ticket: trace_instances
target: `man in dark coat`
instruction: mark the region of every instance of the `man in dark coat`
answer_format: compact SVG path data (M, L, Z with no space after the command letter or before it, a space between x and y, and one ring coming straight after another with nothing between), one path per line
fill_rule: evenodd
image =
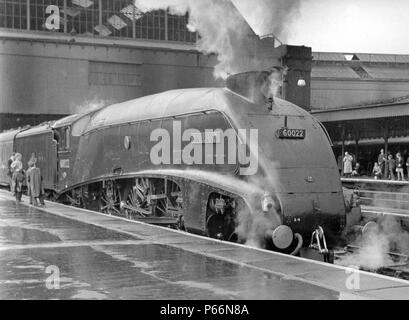
M386 168L386 164L387 160L386 155L384 153L384 149L381 149L380 153L378 157L378 163L380 167L384 178L388 177L388 173Z
M40 200L41 205L44 205L42 183L42 179L40 169L36 167L36 159L32 158L28 164L29 164L29 168L26 173L27 181L28 193L30 197L30 204L34 204L34 206L38 206L38 201L36 200Z

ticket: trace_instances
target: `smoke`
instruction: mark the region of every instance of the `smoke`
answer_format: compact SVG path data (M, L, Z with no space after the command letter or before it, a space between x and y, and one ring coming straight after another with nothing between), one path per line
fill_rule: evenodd
M288 72L288 68L276 67L271 68L271 73L261 90L266 98L267 97L272 98L281 96L280 88L281 89L282 88L283 78L287 73Z
M387 237L389 244L389 248L391 252L402 253L400 254L409 255L409 233L403 230L400 223L392 216L387 216L379 222L382 231Z
M214 73L215 77L225 79L230 75L246 71L263 69L266 65L273 65L272 57L264 58L260 54L261 41L253 32L245 21L243 17L230 0L135 0L135 5L143 12L168 9L171 14L184 15L189 13L188 29L192 32L198 32L200 36L197 45L199 50L205 54L216 54L219 62L215 68ZM283 0L275 1L261 0L256 3L252 1L239 1L239 8L246 6L245 14L249 13L259 21L264 29L275 31L284 30L287 24L286 20L299 7L299 0Z
M266 244L265 234L269 230L273 230L282 224L280 217L277 212L275 207L273 207L267 212L263 212L261 205L262 199L258 196L254 196L250 202L250 207L244 207L237 209L237 226L235 231L239 240L245 243L246 245L258 248L265 248Z
M339 264L345 266L351 266L351 265L366 269L375 270L388 265L391 265L393 262L388 254L389 250L389 244L388 237L384 234L377 231L371 231L358 239L356 245L360 248L356 252L349 254L344 257L340 258Z
M70 106L70 109L71 113L76 114L85 114L92 111L99 109L103 107L114 103L114 101L103 100L95 98L94 99L85 101L80 105L74 104Z
M367 269L375 270L380 268L389 266L395 264L389 253L391 252L401 254L409 254L409 233L403 230L400 224L396 221L394 217L387 216L378 221L378 228L371 228L357 239L354 244L359 248L356 252L347 255L341 258L338 262L339 265L350 266L352 265Z
M255 1L247 0L233 0L233 2L238 9L246 19L258 36L264 36L272 33L281 40L285 41L289 35L291 23L298 15L301 7L301 0L259 0Z

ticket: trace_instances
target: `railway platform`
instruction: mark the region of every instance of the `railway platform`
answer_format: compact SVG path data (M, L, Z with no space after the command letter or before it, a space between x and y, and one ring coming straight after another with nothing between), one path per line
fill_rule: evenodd
M362 207L368 207L363 210L372 211L385 212L397 216L403 216L409 214L409 181L383 180L378 180L366 178L342 178L341 180L344 187L355 190L356 194L359 196Z
M9 192L0 190L0 299L190 299L320 299L409 299L409 282L402 280L349 269L236 244L223 242L174 230L48 202L45 208L36 208L29 206L27 197L22 204L16 204ZM59 287L48 287L50 275L55 276L58 269ZM355 286L348 285L352 275L355 280Z
M387 180L377 180L373 178L365 177L358 177L356 178L341 178L342 185L347 188L369 191L380 192L398 193L403 194L407 194L409 189L409 181Z
M377 180L371 177L359 177L355 178L341 178L341 180L344 184L348 184L377 185L381 185L398 186L400 187L405 186L409 187L409 181L389 180L379 179Z
M361 207L363 213L369 215L369 214L378 215L388 215L409 220L409 210L403 209L390 208L377 206L370 206L362 205Z

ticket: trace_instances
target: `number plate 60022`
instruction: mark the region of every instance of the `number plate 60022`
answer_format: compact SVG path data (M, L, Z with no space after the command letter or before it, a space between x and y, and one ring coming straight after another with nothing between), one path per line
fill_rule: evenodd
M277 131L277 137L281 139L305 139L306 135L306 130L304 129L292 129L284 127L278 130Z

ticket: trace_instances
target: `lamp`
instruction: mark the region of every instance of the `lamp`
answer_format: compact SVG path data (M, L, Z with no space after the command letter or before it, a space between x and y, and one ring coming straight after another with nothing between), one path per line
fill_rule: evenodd
M304 87L306 86L306 82L305 79L304 79L300 76L299 80L297 82L297 86L300 87Z
M297 68L293 68L291 67L286 70L288 71L292 71L297 73L298 75L297 86L300 87L305 87L307 84L306 80L303 78L302 74L302 70Z
M297 70L299 74L299 78L297 82L297 86L300 87L305 87L306 85L306 81L303 77L302 75L302 71L301 70Z

